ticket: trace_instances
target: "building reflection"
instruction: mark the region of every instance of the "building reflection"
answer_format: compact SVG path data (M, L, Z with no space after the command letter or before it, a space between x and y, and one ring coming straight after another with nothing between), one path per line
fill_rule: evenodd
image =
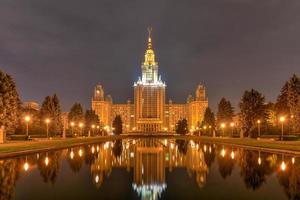
M187 142L187 151L183 154L178 147L175 140L140 139L138 140L126 140L122 141L120 146L120 141L112 142L107 142L97 146L93 145L89 148L94 152L96 158L90 167L92 176L93 182L97 188L101 187L105 178L110 175L112 168L126 168L128 171L133 170L133 182L132 187L142 199L158 199L167 187L166 178L166 170L172 171L175 168L186 168L189 176L193 176L197 182L199 187L203 187L206 182L206 178L208 171L203 151L199 146L191 142ZM98 151L92 150L94 149L98 149Z
M199 188L203 188L206 184L209 169L215 169L224 180L230 177L234 169L238 168L240 177L243 182L246 189L255 191L262 187L268 180L268 177L275 173L279 183L283 188L286 194L289 199L300 199L300 171L299 158L294 155L288 155L263 152L221 145L208 144L186 140L159 139L149 138L140 138L105 142L98 144L76 147L59 151L45 152L23 156L22 157L0 160L0 200L5 199L13 199L17 182L22 176L26 176L34 170L38 170L43 182L48 183L55 184L60 173L62 165L66 165L76 175L86 165L90 171L92 182L98 190L110 176L113 170L117 168L125 169L132 174L132 188L138 195L142 199L159 199L167 188L167 182L166 177L176 169L186 169L186 172L191 179L195 180ZM211 168L213 164L215 167Z

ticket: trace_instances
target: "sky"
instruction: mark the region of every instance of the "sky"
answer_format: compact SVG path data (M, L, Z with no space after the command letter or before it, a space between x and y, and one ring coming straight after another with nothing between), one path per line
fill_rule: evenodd
M167 100L171 99L175 102L184 103L189 94L193 94L198 84L206 85L209 104L214 110L222 97L229 99L236 108L244 91L253 88L263 93L267 101L274 101L285 81L294 73L300 75L300 0L142 0L14 0L0 0L0 70L12 75L16 83L22 101L36 101L41 103L46 95L58 94L64 111L68 111L74 102L79 102L89 109L94 86L98 83L102 84L106 94L111 94L115 103L121 103L133 98L133 84L141 73L141 67L147 43L147 27L151 26L153 30L152 35L153 44L159 66L159 72L167 85Z

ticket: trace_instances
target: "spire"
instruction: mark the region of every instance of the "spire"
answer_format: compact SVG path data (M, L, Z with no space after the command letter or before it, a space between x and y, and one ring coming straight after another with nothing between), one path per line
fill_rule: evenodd
M152 48L152 40L151 36L152 32L152 28L150 27L148 27L148 43L147 48L145 54L145 58L144 65L156 65L157 63L155 61L155 57L154 50Z
M152 27L148 27L148 49L152 49L152 38L151 40Z

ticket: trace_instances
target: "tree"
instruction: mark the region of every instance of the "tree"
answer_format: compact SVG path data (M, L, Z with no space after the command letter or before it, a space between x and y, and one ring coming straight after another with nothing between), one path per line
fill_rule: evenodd
M282 115L286 115L290 113L290 108L288 102L288 92L289 84L287 81L282 88L280 94L277 98L277 100L275 106L276 116L278 117Z
M265 106L265 99L262 95L262 94L257 91L253 89L249 90L251 91L246 90L243 95L241 101L239 105L240 109L240 121L242 130L245 136L254 136L256 133L255 129L257 120L259 119L263 122L265 122L266 117Z
M91 126L94 125L96 126L100 124L99 118L97 114L96 114L94 110L86 110L85 115L85 124L87 129L90 130Z
M186 135L188 132L188 124L186 119L185 118L180 120L179 120L176 125L176 132L177 134Z
M217 118L218 124L221 123L228 123L232 122L233 117L234 115L234 111L232 106L231 105L230 101L225 99L226 98L222 98L219 103L218 106Z
M15 130L19 122L19 116L20 112L21 104L14 80L13 81L12 77L4 73L0 70L0 127L3 126L6 128L7 133L14 133Z
M300 79L294 74L291 78L288 83L288 96L287 94L288 100L288 105L290 109L290 113L293 117L294 116L292 120L292 125L293 131L300 131Z
M123 123L120 115L117 115L113 121L113 124L114 132L117 136L118 135L122 134L123 130L122 129Z
M202 122L202 126L211 126L212 130L216 129L215 128L215 118L214 114L208 106L205 111L204 117Z
M57 95L55 93L52 97L50 96L45 97L45 99L42 104L40 111L40 117L41 127L43 127L45 123L45 119L49 118L51 121L50 125L49 126L49 134L53 136L58 135L62 133L62 127L63 127L62 123L61 112L60 103Z
M77 123L81 123L85 120L84 119L83 109L80 103L75 103L71 108L69 113L68 116L68 121L71 122Z

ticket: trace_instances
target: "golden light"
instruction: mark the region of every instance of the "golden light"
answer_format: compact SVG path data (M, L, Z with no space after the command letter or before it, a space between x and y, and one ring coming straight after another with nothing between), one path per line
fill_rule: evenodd
M79 123L79 127L81 128L85 125L83 123Z
M234 159L235 158L235 154L233 150L231 153L231 158Z
M295 118L294 117L294 115L291 115L291 119Z
M203 147L204 152L208 151L207 150L207 146L205 144Z
M75 124L76 123L72 122L69 124L73 127Z
M202 127L204 128L205 131L207 128L207 126Z
M164 141L164 145L167 146L168 142L166 138Z
M221 123L221 127L223 130L226 126L226 124L225 123Z
M99 181L99 176L97 174L95 177L95 182L98 183Z
M282 171L285 171L286 169L286 165L284 161L283 160L280 167Z
M231 127L234 127L235 125L232 121L230 124Z
M93 145L91 149L92 154L94 154L95 150L95 147Z
M48 124L50 123L50 119L48 117L46 120L45 118L45 123Z
M221 151L221 156L224 157L225 157L226 153L226 150L223 148Z
M164 131L167 131L168 130L165 126L164 129Z
M295 162L295 157L293 157L292 160L292 164L296 163Z
M25 165L23 166L25 171L28 171L29 167L29 165L27 161L23 164Z
M261 120L257 120L257 124L260 124L261 122Z
M48 166L49 162L49 159L46 155L45 161L45 165Z
M79 149L78 153L80 157L82 157L83 153L82 149Z
M262 163L261 158L262 157L259 157L258 160L258 164L261 165L261 161Z
M282 124L285 120L285 117L283 116L282 115L279 119L279 120Z
M100 126L97 126L97 129L100 129Z
M91 125L91 128L94 129L95 129L96 126L95 125Z
M27 114L24 118L26 122L29 122L31 119L32 118L28 115Z
M73 149L70 153L70 158L73 159L74 158L74 154Z
M174 149L174 145L175 144L171 143L170 144L171 149Z

